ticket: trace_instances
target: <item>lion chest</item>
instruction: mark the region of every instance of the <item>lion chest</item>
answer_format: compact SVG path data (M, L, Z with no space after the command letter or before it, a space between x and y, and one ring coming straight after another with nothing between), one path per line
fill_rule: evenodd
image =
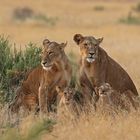
M51 88L51 87L59 82L61 78L61 74L59 73L47 73L44 77L43 82L44 83L42 83L45 88Z
M50 73L46 75L42 83L42 86L47 90L52 93L53 92L55 91L55 87L57 86L61 86L62 87L66 85L68 80L68 79L65 72L58 72L56 73Z
M91 67L85 69L85 72L88 79L92 85L94 87L98 85L98 78L99 80L98 72L97 68L95 66L91 66Z

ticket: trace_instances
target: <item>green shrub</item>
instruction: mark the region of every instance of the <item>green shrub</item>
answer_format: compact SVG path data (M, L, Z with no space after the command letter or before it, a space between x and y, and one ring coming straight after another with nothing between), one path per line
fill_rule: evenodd
M121 18L120 21L122 23L129 24L140 25L140 17L133 16L131 12L130 12L126 18Z
M14 94L13 93L15 89L13 89L14 86L19 84L22 79L23 81L25 73L35 67L40 64L40 52L42 50L35 45L36 44L30 43L26 46L25 51L21 51L21 48L18 52L15 46L14 49L14 51L12 51L12 45L9 43L8 38L4 38L3 36L0 36L0 102L2 103L7 102L11 100Z
M133 9L134 11L139 12L140 12L140 3L138 3Z
M43 22L49 25L54 26L56 24L57 18L53 17L48 17L47 15L41 14L36 15L34 18L37 22L38 21Z
M10 139L15 140L41 140L42 135L48 133L52 132L53 128L53 126L57 123L53 120L49 119L45 119L38 121L32 124L30 128L27 128L29 129L25 131L29 131L28 132L26 136L20 134L20 131L17 130L17 128L8 128L10 127L5 128L5 130L3 134L0 134L0 139L3 140L12 140Z
M98 5L94 7L93 10L98 11L104 11L105 9L105 7L100 5Z
M28 21L26 20L31 20L35 22L41 24L39 23L43 24L41 23L48 25L54 26L56 24L57 18L55 17L48 17L46 14L42 13L37 13L33 11L30 7L23 7L19 8L20 7L16 8L15 8L13 12L12 17L14 21L17 21L22 23Z
M28 19L33 17L34 16L34 12L31 8L27 7L22 7L24 8L18 8L14 9L13 13L13 17L14 19L24 21Z
M69 54L68 54L70 62L72 67L72 73L73 71L72 76L72 77L70 85L73 87L75 87L75 86L77 82L76 81L77 77L76 79L76 73L78 68L75 61L75 57L76 57L74 53L73 52L69 52Z
M41 136L44 132L45 134L51 132L53 128L53 125L57 124L56 123L56 122L49 119L45 120L45 119L40 122L38 122L38 123L33 125L29 131L27 137L22 140L37 140L41 139Z

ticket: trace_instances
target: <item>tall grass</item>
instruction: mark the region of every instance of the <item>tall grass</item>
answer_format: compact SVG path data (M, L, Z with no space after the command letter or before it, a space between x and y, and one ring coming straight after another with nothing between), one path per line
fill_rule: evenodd
M25 51L22 51L21 48L18 52L15 46L13 50L12 47L12 46L8 40L9 39L2 36L0 36L0 102L2 103L7 102L11 100L14 94L13 92L14 88L14 86L19 85L21 80L25 79L24 78L25 73L35 67L40 64L40 56L39 56L41 49L36 46L35 44L31 43L30 43L25 47Z
M0 139L3 140L56 140L66 140L64 139L71 140L93 140L91 139L98 140L136 140L140 139L140 132L139 134L140 128L140 111L138 110L137 112L133 111L130 113L125 113L127 112L120 113L115 116L107 116L102 114L98 112L95 115L95 111L91 110L88 114L83 112L79 118L72 119L67 115L71 113L69 112L68 114L54 118L50 115L48 120L48 115L43 119L32 115L24 118L20 119L18 126L6 127L2 127L0 124ZM1 110L0 114L2 114ZM0 115L0 119L2 119L1 117ZM6 121L6 119L3 120Z
M35 116L31 115L30 116L22 118L22 120L16 116L18 118L15 118L16 120L19 119L20 121L19 120L18 124L4 126L0 126L0 139L3 140L40 140L43 135L49 133L51 133L55 124L56 124L55 120L50 119L47 117L46 117L42 119L41 117L41 119ZM13 121L9 122L9 123L13 123L11 122Z

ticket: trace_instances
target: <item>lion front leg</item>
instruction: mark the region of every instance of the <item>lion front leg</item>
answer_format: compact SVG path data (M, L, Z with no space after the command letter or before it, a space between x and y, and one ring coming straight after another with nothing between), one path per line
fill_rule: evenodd
M95 94L95 90L91 83L88 79L86 75L84 74L86 73L82 73L79 78L80 85L82 90L82 93L85 99L89 101L92 100L93 95Z
M40 87L39 90L39 104L40 112L43 113L47 113L48 112L47 109L47 88L45 87Z

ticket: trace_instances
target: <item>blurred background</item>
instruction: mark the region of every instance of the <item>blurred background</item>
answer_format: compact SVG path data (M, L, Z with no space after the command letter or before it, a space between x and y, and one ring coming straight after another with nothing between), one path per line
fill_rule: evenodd
M9 38L10 42L13 44L15 43L17 48L21 47L24 50L24 46L30 42L40 45L42 44L42 39L46 38L60 42L68 41L67 52L73 52L78 60L78 48L74 42L73 39L74 34L79 33L86 35L92 35L96 38L100 37L104 37L104 40L101 46L107 51L109 55L113 57L117 62L119 62L130 75L134 81L136 85L138 90L140 91L140 33L140 4L139 0L75 0L23 0L0 0L0 34L5 36Z
M55 119L54 115L47 117L50 119L39 117L35 115L24 118L27 114L25 112L9 118L9 110L7 110L7 104L10 103L15 96L17 88L28 75L31 70L40 64L40 54L42 42L45 38L61 43L62 42L69 42L66 48L66 52L73 68L73 73L72 82L74 83L77 77L79 68L78 64L79 56L79 47L74 43L73 38L74 34L79 33L85 35L95 36L95 38L104 37L104 39L101 45L111 57L117 61L129 74L133 80L140 95L140 0L0 0L0 140L25 140L40 140L40 136L44 136L44 140L64 139L73 140L92 140L90 139L99 140L103 139L106 140L132 140L136 140L140 139L140 116L139 118L140 111L130 113L122 112L122 114L112 115L108 118L101 114L94 115L95 111L91 110L91 113L83 114L82 117L78 117L78 121L72 120L71 115L68 117Z

